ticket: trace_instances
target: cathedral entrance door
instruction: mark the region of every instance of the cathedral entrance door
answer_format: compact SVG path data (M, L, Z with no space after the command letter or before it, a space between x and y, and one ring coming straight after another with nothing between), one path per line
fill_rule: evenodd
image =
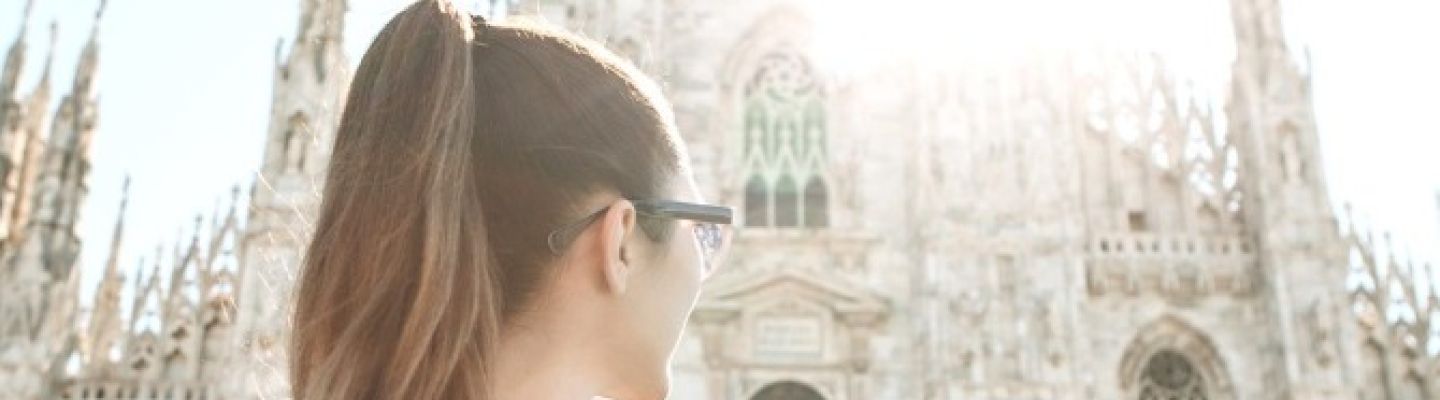
M790 381L783 381L769 384L763 388L750 399L753 400L824 400L824 397L819 394L815 389L806 384Z

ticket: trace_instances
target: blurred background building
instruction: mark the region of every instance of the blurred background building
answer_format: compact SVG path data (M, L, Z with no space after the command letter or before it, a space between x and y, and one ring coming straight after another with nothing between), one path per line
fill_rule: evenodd
M1209 99L1172 73L1166 57L1122 49L1051 52L1021 51L949 62L896 58L853 71L826 70L815 60L815 10L791 1L544 0L486 4L496 14L538 15L603 42L662 80L708 198L739 207L742 230L727 266L708 283L677 354L673 399L833 400L906 399L1430 399L1440 394L1440 301L1427 267L1396 256L1388 243L1356 228L1351 215L1335 213L1322 164L1309 73L1287 44L1277 0L1231 0L1235 56L1224 97ZM17 87L34 26L23 24L0 76L0 190L0 398L286 398L285 355L290 287L309 231L351 65L342 45L347 4L340 0L300 0L299 27L287 49L277 47L271 113L262 165L247 195L235 190L227 209L196 220L188 240L155 252L139 277L119 273L125 202L109 243L111 255L92 299L80 299L76 221L88 190L89 144L97 133L95 88L102 3L61 106L51 110L48 62L38 87Z

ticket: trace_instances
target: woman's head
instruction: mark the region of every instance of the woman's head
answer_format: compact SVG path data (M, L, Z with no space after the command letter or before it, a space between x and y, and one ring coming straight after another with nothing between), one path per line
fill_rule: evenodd
M321 211L298 285L292 353L292 383L298 398L404 397L409 398L488 398L498 346L503 334L544 334L525 331L561 318L566 325L591 336L599 358L610 360L634 396L664 396L668 358L696 296L708 246L697 246L693 233L713 233L696 219L729 214L673 207L672 201L697 202L684 147L658 89L626 63L592 43L531 26L490 24L459 11L445 1L421 0L394 17L369 47L354 77L336 137Z

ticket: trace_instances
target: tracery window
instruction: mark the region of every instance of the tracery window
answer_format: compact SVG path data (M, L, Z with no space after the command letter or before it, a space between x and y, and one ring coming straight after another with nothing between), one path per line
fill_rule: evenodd
M742 111L742 154L745 173L745 225L752 226L793 227L823 227L828 225L828 189L823 172L827 157L827 129L822 92L807 60L793 52L775 52L762 57L757 70L744 87Z
M1146 363L1141 374L1139 400L1207 400L1203 378L1189 361L1182 355L1173 351L1161 351L1152 356Z

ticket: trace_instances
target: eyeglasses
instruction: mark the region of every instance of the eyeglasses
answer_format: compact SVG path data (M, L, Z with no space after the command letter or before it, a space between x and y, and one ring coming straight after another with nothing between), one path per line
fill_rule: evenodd
M692 232L701 251L703 272L702 276L708 276L719 264L732 232L733 209L729 207L664 200L631 200L639 216L673 220L685 220L692 221ZM581 219L562 226L551 232L547 238L547 244L551 252L556 255L562 254L565 248L582 230L600 218L610 208L606 206Z

